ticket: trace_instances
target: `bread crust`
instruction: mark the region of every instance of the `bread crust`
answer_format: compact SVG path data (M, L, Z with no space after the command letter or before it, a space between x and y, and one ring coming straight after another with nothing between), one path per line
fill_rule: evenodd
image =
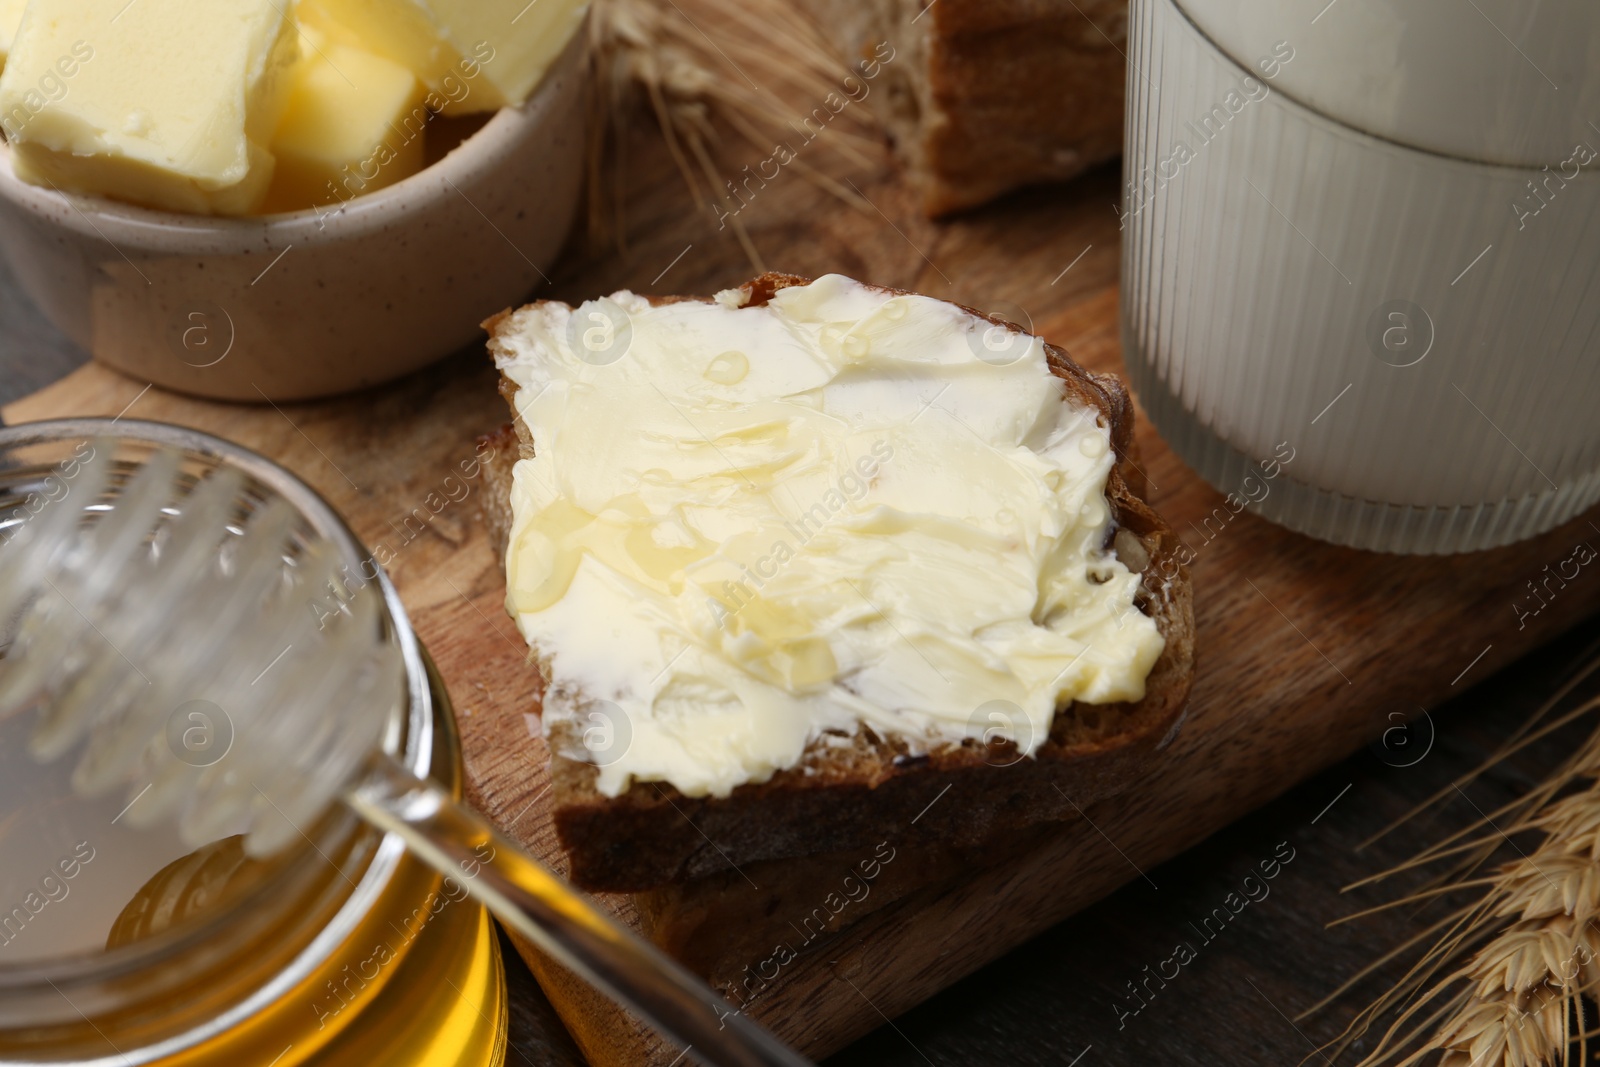
M1123 145L1127 0L831 0L802 0L848 61L881 71L866 102L886 125L927 215L939 216L970 208L1023 185L1066 180L1121 153ZM883 63L884 48L893 48L892 58Z
M595 891L635 891L706 875L746 863L865 848L893 835L898 847L929 843L968 849L1034 824L1073 818L1084 806L1136 783L1152 753L1170 741L1180 722L1193 678L1194 634L1191 587L1177 536L1132 488L1141 478L1135 468L1132 403L1120 379L1088 372L1047 341L1049 369L1065 383L1068 402L1096 410L1109 428L1116 459L1106 484L1118 556L1144 576L1139 609L1154 619L1166 643L1146 680L1146 697L1138 702L1096 705L1073 702L1057 710L1049 736L1033 758L1019 758L970 739L914 755L907 743L863 728L843 747L813 744L796 767L777 772L765 782L740 785L726 798L685 796L666 783L636 783L615 799L596 791L597 767L562 753L582 750L575 725L557 721L546 726L552 749L553 822L571 860L570 879ZM510 526L509 465L496 465L487 497L498 552L504 552ZM768 273L746 284L747 306L763 306L782 288L810 283L803 277ZM536 443L521 418L500 432L516 435L523 456L531 456ZM964 306L962 310L1019 334L1024 328ZM502 376L500 389L515 413L515 384ZM506 326L505 313L487 322L493 336ZM921 818L937 798L940 817ZM897 296L906 291L871 286Z

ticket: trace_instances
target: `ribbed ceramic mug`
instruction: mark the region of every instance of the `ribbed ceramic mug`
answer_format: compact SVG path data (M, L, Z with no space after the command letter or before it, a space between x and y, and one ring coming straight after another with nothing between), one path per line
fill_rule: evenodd
M1151 419L1180 456L1218 489L1248 500L1269 519L1323 539L1370 549L1417 553L1460 552L1509 543L1549 529L1600 499L1600 125L1600 109L1582 110L1600 85L1600 7L1577 0L1331 0L1132 0L1123 232L1123 333L1128 372ZM1271 482L1252 477L1265 463L1279 468Z

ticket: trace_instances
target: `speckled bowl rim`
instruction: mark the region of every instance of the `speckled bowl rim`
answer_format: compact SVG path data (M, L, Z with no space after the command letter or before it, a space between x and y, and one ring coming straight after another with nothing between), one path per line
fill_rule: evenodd
M0 196L54 227L63 227L81 236L106 240L117 248L162 255L239 254L294 244L305 246L334 245L379 232L419 210L419 204L458 195L470 202L460 184L508 159L514 146L537 134L554 115L558 83L564 75L587 78L588 14L550 67L536 91L521 106L500 108L482 127L465 138L442 158L403 180L340 204L285 213L238 217L204 216L142 207L88 194L71 194L25 183L15 176L9 146L0 140Z

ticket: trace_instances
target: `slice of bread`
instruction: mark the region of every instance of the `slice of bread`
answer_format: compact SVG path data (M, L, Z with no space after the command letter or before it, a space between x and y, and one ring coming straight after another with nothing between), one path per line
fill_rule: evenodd
M1145 681L1145 698L1135 703L1093 705L1075 702L1057 709L1050 733L1034 758L1007 757L977 740L941 744L915 755L906 742L863 728L845 744L813 744L798 766L779 771L766 781L737 786L728 797L688 797L665 783L637 782L616 798L598 792L596 766L563 753L582 752L577 726L561 720L545 724L552 752L554 823L571 860L570 878L585 889L635 892L756 862L871 848L892 832L897 847L912 849L924 841L958 849L975 848L1041 823L1073 818L1083 806L1137 783L1151 753L1169 741L1177 729L1192 681L1194 654L1191 589L1176 535L1134 491L1144 483L1133 458L1132 405L1120 380L1083 371L1059 348L1045 345L1050 370L1065 383L1065 403L1094 413L1109 432L1116 458L1105 491L1113 522L1110 546L1127 568L1143 576L1138 608L1155 622L1166 643ZM509 464L490 468L487 497L491 532L502 549L511 526ZM809 284L808 279L769 273L743 286L748 306L764 306L781 288ZM509 429L525 457L539 446L519 417ZM511 314L507 311L485 323L494 350ZM969 313L1015 333L1022 328L964 307ZM501 389L515 411L515 384L502 377ZM921 819L935 802L954 817Z
M928 215L936 216L970 208L1023 185L1069 179L1122 153L1128 0L838 0L800 0L850 64L854 76L843 88L874 111L886 125L897 154Z

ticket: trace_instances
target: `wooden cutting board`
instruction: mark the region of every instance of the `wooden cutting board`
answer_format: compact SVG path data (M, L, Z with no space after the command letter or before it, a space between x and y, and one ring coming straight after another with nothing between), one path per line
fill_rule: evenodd
M1600 578L1585 571L1519 624L1518 610L1534 606L1526 584L1600 531L1588 516L1516 548L1439 560L1382 556L1323 545L1271 526L1247 511L1236 516L1141 423L1139 435L1152 501L1193 548L1200 668L1184 729L1132 792L1092 807L1024 852L886 904L845 914L843 929L816 940L764 987L751 1012L812 1057L828 1054L1390 729L1386 758L1401 764L1430 743L1432 721L1396 733L1397 715L1431 707L1560 632L1600 605ZM537 680L503 604L504 584L481 520L476 438L507 420L486 357L474 350L387 388L327 402L240 407L175 396L92 366L4 410L7 421L99 414L170 421L224 435L278 459L324 493L371 546L389 549L391 575L455 699L463 730L471 800L539 857L563 866L549 820L547 754L537 732ZM1116 173L1108 170L940 225L922 220L885 159L878 154L838 171L860 198L850 207L791 169L740 212L764 267L812 275L833 270L1023 318L1094 371L1118 371ZM627 135L626 209L633 228L626 251L573 249L560 265L541 265L556 279L549 295L575 300L627 286L645 292L709 293L754 274L746 249L689 199L656 132L643 123ZM595 1064L671 1063L678 1054L528 951L523 953ZM729 145L729 175L760 154ZM638 921L632 900L606 899L627 920ZM928 818L960 819L960 812L933 809ZM896 856L904 870L927 858Z

